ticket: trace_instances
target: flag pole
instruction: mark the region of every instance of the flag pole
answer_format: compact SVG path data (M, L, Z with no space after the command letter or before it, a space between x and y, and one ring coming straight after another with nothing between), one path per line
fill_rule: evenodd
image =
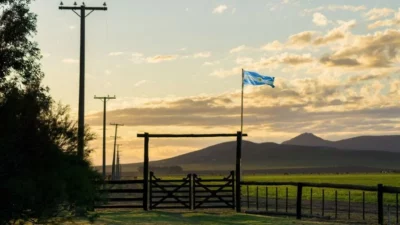
M243 92L244 88L244 71L242 68L242 82L241 97L241 130L240 130L243 135L243 94L244 90Z

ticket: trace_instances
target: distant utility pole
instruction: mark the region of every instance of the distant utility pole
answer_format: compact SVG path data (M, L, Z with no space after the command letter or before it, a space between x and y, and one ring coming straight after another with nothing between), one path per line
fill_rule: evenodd
M120 163L119 146L120 148L121 144L118 144L117 147L117 164L116 168L117 174L117 178L119 181L121 177L121 173L120 168L121 168Z
M103 174L103 178L106 178L106 104L108 100L112 99L116 99L116 98L115 94L113 97L108 96L106 97L98 97L94 96L94 99L99 99L104 102L103 117L103 166L102 170Z
M84 114L85 84L85 18L90 15L94 11L99 10L106 11L107 9L106 3L103 4L103 7L86 7L83 2L81 6L77 6L77 4L75 1L74 6L63 6L63 2L61 2L59 8L61 10L71 10L77 15L81 18L80 45L80 65L79 88L79 98L78 133L78 156L83 158L84 154ZM74 10L80 10L80 14L79 14ZM90 11L87 15L86 10Z
M112 123L109 125L113 125L115 126L115 130L114 149L113 153L112 168L112 179L115 179L115 171L116 155L116 146L117 134L118 126L122 126L125 124Z

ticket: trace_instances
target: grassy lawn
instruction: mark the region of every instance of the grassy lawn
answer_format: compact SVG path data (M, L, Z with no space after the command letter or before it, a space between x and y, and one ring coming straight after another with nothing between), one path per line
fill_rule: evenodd
M329 222L307 221L304 220L300 221L293 219L295 218L276 217L260 216L254 215L238 214L234 212L192 212L184 211L186 212L178 211L153 211L149 212L126 210L103 210L98 212L99 216L96 220L94 224L99 225L123 225L128 224L151 225L164 225L175 224L179 225L196 224L214 225L225 224L251 224L253 225L262 224L285 225L290 224L301 225L299 224L308 225L327 225L340 224L338 223ZM78 219L72 222L66 222L65 225L74 224L86 225L91 224L86 220L82 219Z

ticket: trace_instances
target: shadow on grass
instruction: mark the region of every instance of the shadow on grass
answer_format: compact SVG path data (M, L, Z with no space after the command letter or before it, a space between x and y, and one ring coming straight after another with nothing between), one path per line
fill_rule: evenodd
M243 213L227 212L205 212L201 211L197 212L179 211L153 211L147 212L132 210L105 210L97 212L99 216L94 224L99 225L124 225L128 224L151 225L159 225L176 224L180 225L187 224L203 224L208 225L231 224L253 224L257 225L262 224L285 225L293 224L300 225L300 224L307 225L329 225L333 224L338 225L338 223L334 223L314 221L300 221L293 218L263 216L242 214ZM75 220L77 221L67 224L90 224L89 222L82 220Z

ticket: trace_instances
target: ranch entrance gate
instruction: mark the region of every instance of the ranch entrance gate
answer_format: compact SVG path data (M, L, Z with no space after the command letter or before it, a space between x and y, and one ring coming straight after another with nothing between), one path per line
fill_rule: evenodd
M248 135L238 132L235 134L151 134L147 133L141 134L137 134L137 137L144 138L144 157L143 180L114 180L106 181L102 193L109 194L118 194L121 196L108 198L109 202L117 202L117 204L100 205L94 206L97 208L143 208L144 210L182 208L186 209L213 208L229 208L236 209L237 213L241 211L241 189L240 182L242 137ZM236 137L236 171L231 171L228 176L220 179L203 179L196 174L189 174L185 177L181 179L171 180L164 180L158 177L152 172L149 173L149 142L150 138L205 138L208 137ZM115 187L115 185L122 185L126 188ZM128 204L119 205L120 202L125 202ZM128 196L134 192L135 196Z

